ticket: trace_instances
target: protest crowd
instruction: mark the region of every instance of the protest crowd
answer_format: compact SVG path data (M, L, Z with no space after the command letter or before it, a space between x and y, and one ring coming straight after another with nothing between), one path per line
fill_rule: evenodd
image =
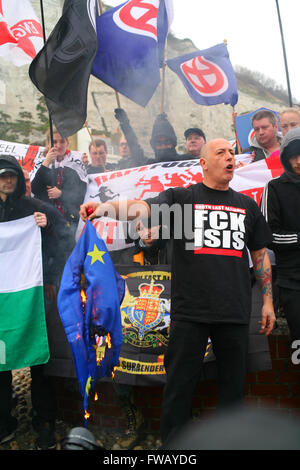
M56 449L57 408L53 378L46 370L55 348L55 331L48 338L49 320L55 309L64 329L76 372L89 370L78 379L87 419L88 401L97 379L109 379L126 420L126 432L117 442L119 449L133 449L141 440L146 428L146 419L135 402L133 390L140 385L114 374L131 324L140 325L135 344L142 344L143 335L156 327L167 341L163 354L165 378L161 411L161 449L175 449L182 436L192 417L192 401L194 390L201 377L208 343L212 342L218 388L217 414L244 407L249 348L250 321L254 288L261 302L258 325L255 334L265 338L276 328L276 316L284 314L289 328L291 343L300 342L300 221L296 214L300 214L300 110L295 106L279 112L263 108L251 112L248 121L253 132L247 145L241 144L237 136L231 143L220 134L208 141L206 129L192 126L182 130L186 147L184 154L177 151L177 136L167 114L162 110L153 121L150 142L152 158L143 149L127 112L119 105L113 112L121 133L118 162L110 163L106 138L92 140L83 154L72 150L64 126L68 119L68 113L45 135L45 142L31 168L25 166L22 155L0 153L0 235L1 271L0 340L0 446L12 441L18 431L18 423L14 415L14 392L11 373L18 368L30 367L31 379L32 426L36 434L35 449ZM135 308L126 304L128 316L121 315L121 303L128 300L130 272L165 269L170 276L170 296L161 303L160 294L167 288L159 281L143 281ZM256 169L271 174L263 181L261 195L257 200L231 185L237 175L246 176ZM16 244L32 244L32 258L25 258L11 241L15 230ZM53 101L48 107L54 114L57 110ZM18 310L22 311L22 324L18 324ZM19 292L12 286L19 282ZM82 300L83 289L87 300ZM34 344L38 335L40 344Z

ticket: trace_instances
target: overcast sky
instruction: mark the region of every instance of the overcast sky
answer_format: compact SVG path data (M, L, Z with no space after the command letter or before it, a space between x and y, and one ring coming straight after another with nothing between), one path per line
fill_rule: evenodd
M170 30L179 38L190 38L198 49L204 49L215 45L226 39L228 44L228 49L233 66L242 65L254 71L258 71L287 88L286 74L276 4L276 0L173 0L174 10L174 19ZM279 0L279 5L284 35L292 94L300 102L300 55L299 36L300 0ZM123 3L119 0L110 0L106 2L113 6Z

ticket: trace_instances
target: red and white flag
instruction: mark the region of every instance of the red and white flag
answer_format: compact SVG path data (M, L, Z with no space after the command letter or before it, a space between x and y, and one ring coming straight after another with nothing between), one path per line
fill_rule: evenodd
M0 0L0 56L6 60L14 63L15 66L20 66L31 63L31 62L43 45L43 34L42 27L33 9L29 0Z

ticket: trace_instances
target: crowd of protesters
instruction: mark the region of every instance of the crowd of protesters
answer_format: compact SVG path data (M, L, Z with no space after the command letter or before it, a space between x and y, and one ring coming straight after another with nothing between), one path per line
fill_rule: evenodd
M256 277L263 283L262 294L267 306L262 326L269 335L275 320L273 306L271 272L267 248L275 252L277 297L275 304L283 308L293 339L300 339L300 219L294 215L300 213L300 112L295 108L288 108L279 114L280 133L276 117L271 111L261 110L252 117L254 135L249 147L241 150L250 155L250 164L280 152L284 174L266 185L261 204L261 212L252 199L230 190L229 185L234 173L235 162L233 146L221 138L207 142L204 131L196 127L185 129L186 153L177 153L177 136L165 113L159 114L154 122L150 142L154 158L146 157L125 111L119 107L114 113L123 133L120 142L120 160L114 164L107 162L107 148L105 140L97 139L91 143L81 161L72 159L68 139L64 138L54 129L52 142L47 135L43 162L33 171L31 178L14 157L0 154L0 222L6 222L33 215L42 233L43 268L46 317L50 305L55 301L65 261L75 245L75 234L80 215L86 221L88 204L83 205L87 184L87 175L125 169L160 162L200 159L205 181L189 188L172 188L141 204L145 219L149 218L152 208L155 204L189 203L194 204L201 201L212 204L223 203L245 209L251 217L245 221L247 246L251 253ZM241 282L247 312L249 296L247 285L249 266L245 264L242 270L236 260L222 260L223 264L201 264L198 257L184 251L181 240L163 240L163 226L145 228L141 221L138 226L138 237L132 247L111 254L114 264L172 264L172 301L174 310L166 363L167 379L162 410L162 430L163 442L167 442L176 430L182 427L190 417L192 396L196 379L193 370L203 356L208 334L213 336L217 359L220 363L219 378L221 406L243 401L249 317L237 305L235 315L231 316L233 299L231 294ZM32 423L37 434L36 449L56 448L55 429L56 409L55 396L43 366L32 366L31 371L32 380L31 391L33 411ZM115 390L128 421L128 433L120 442L122 448L133 448L145 421L133 401L132 387L115 384ZM0 444L13 439L17 427L17 421L12 415L12 371L0 372ZM200 272L203 279L211 269L210 287L216 287L220 272L227 272L227 281L233 285L223 323L217 316L218 296L212 291L213 299L195 284ZM223 339L233 343L236 353L227 358ZM192 349L195 360L186 370L187 359ZM100 204L91 217L103 215ZM226 305L224 289L220 301ZM221 178L216 171L217 166L223 171ZM182 340L187 333L191 341ZM186 263L187 269L181 269L182 263Z

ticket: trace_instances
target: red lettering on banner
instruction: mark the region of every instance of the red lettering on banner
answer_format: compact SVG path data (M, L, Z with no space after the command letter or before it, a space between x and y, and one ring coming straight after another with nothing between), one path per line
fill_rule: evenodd
M248 196L255 200L255 201L259 206L264 187L260 187L258 188L253 188L248 190L240 191L239 192Z
M114 233L116 226L117 228L118 222L116 221L112 221L114 222L107 222L106 225L108 229L107 234L106 240L106 244L112 244L114 240Z
M134 29L142 31L146 31L157 37L157 28L151 24L152 20L157 18L158 8L153 5L154 4L144 2L141 0L131 0L119 10L119 17L122 22L127 26ZM132 10L135 9L140 9L141 14L137 17L133 17Z
M225 83L225 77L219 68L212 63L205 60L203 56L198 56L189 61L182 64L181 67L182 71L187 79L197 91L201 94L209 95L214 94L222 93L226 90L224 89ZM212 75L214 78L212 81Z
M39 150L39 146L29 146L29 147L26 154L24 159L22 159L22 162L21 166L27 170L29 172L31 172L33 170L34 166L34 162L36 157Z
M102 239L104 229L104 225L105 225L103 221L101 221L101 220L93 224L97 232Z
M98 234L101 238L103 238L104 232L105 227L107 227L107 233L105 243L109 245L113 244L115 228L117 227L118 223L117 221L108 221L110 222L97 221L97 222L93 224Z
M36 51L34 46L30 39L33 36L42 38L43 36L42 28L39 22L33 19L29 20L23 20L17 23L11 27L12 32L14 36L18 41L18 46L28 55L33 58L36 56Z

